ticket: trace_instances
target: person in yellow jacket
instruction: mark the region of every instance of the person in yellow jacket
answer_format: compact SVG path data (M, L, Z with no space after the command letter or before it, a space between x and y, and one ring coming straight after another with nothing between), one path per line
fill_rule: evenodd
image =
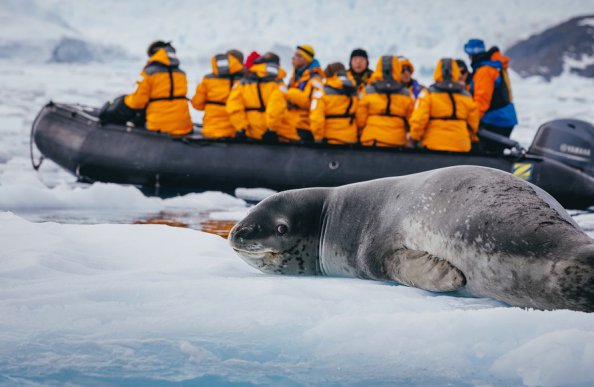
M234 126L230 122L229 116L225 108L228 96L234 85L240 80L244 73L243 62L243 54L237 50L230 50L225 54L221 54L213 56L212 61L212 73L206 75L198 85L195 94L191 100L192 105L195 109L204 111L202 135L208 138L219 138L234 137L236 133Z
M315 140L310 128L310 121L309 117L312 98L319 98L322 92L324 75L316 58L314 49L309 45L301 45L297 47L292 59L294 70L288 85L288 91L286 97L289 109L289 119L291 124L296 130L302 142L311 142ZM321 138L315 138L317 141Z
M396 56L382 56L378 62L369 84L360 95L359 107L356 114L357 124L362 130L360 140L361 144L368 146L405 146L407 142L406 135L408 128L408 120L412 112L414 103L409 90L399 82L401 74L401 65Z
M332 63L325 68L324 72L326 76L323 96L312 101L310 117L311 125L311 129L316 138L322 137L323 141L333 144L352 144L357 143L357 128L355 120L355 115L358 107L357 86L351 79L347 77L345 66L341 63Z
M399 55L399 61L401 65L402 71L400 80L411 92L412 97L415 99L417 98L421 91L425 89L425 86L421 85L417 80L412 78L415 69L413 63L407 58Z
M175 49L168 42L158 41L150 45L147 52L149 59L141 74L141 79L137 84L136 91L124 98L124 103L128 108L136 110L146 109L146 126L147 130L164 132L173 135L184 135L190 133L193 128L186 96L187 90L187 81L185 73L180 68Z
M287 103L285 97L286 88L282 82L287 73L279 66L279 57L272 53L268 53L257 59L249 69L245 76L232 90L226 104L226 110L229 115L231 122L237 131L237 137L241 138L245 136L254 139L260 139L266 141L299 141L295 128L290 125L287 116Z
M360 48L353 50L350 56L349 67L347 74L352 80L356 82L358 89L361 90L367 85L374 71L369 68L369 62L368 55L366 51Z
M477 140L476 135L478 129L479 117L478 109L471 96L460 82L460 68L454 59L443 58L438 63L434 72L434 84L422 92L416 102L415 107L410 123L410 141L421 141L423 146L432 150L467 152L471 151L471 140Z

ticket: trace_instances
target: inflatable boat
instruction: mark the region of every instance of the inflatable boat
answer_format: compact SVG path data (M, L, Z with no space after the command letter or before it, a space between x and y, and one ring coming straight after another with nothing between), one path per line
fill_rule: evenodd
M335 186L384 177L410 174L433 169L457 165L477 165L504 170L543 188L567 208L583 209L594 205L594 164L591 158L591 149L594 138L594 127L586 122L575 120L558 120L542 125L528 151L515 149L502 154L479 154L432 151L421 149L366 147L349 145L282 143L266 143L249 141L204 139L199 134L177 137L128 126L102 125L97 117L98 109L82 105L54 103L50 102L40 111L33 124L31 137L41 154L84 180L129 184L141 187L145 193L164 196L211 190L232 192L239 187L251 188L262 187L278 190L317 186Z

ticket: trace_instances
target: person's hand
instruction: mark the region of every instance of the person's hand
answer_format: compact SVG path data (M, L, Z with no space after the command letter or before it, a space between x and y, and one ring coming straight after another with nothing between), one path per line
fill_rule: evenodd
M407 133L406 136L407 141L406 146L407 148L418 149L416 148L421 148L420 142L412 139L409 133Z

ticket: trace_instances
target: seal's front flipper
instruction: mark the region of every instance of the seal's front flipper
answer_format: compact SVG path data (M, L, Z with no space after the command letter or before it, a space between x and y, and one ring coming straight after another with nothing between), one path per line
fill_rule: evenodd
M400 249L395 252L392 258L385 261L385 270L389 278L406 285L431 291L442 292L453 291L462 287L466 284L466 279L463 273L457 268L447 261L434 256L424 251L404 249Z

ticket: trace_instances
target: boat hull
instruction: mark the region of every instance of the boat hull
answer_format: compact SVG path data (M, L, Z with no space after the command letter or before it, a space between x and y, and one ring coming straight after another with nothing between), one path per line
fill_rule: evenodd
M512 172L539 186L548 192L567 208L584 208L594 205L594 179L588 175L554 160L529 154L521 157L471 154L450 152L437 152L418 149L378 148L317 144L311 145L280 143L272 144L226 140L211 140L194 137L176 138L142 129L100 124L96 118L96 109L77 106L50 103L41 110L32 127L35 144L43 155L80 177L89 180L142 186L144 191L163 196L215 189L230 192L239 187L251 188L262 187L279 190L319 186L335 186L384 177L404 175L455 165L479 165Z

